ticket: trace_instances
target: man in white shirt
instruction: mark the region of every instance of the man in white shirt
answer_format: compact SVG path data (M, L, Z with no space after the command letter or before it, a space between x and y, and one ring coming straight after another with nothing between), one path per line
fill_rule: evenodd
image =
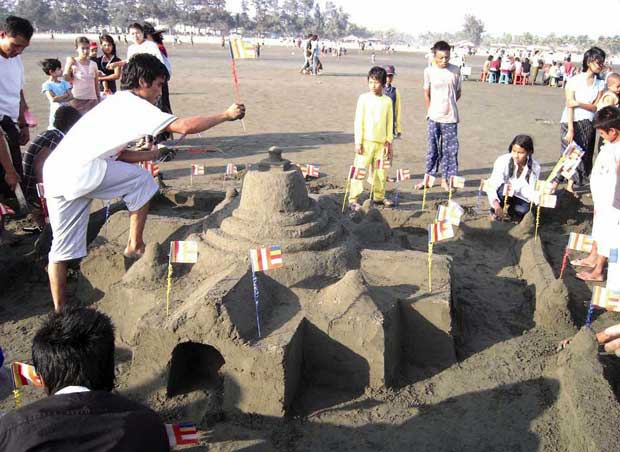
M150 54L135 54L124 68L121 83L122 90L95 107L72 128L44 164L43 174L49 217L53 235L48 270L54 307L58 312L64 303L67 267L68 261L84 257L87 253L86 233L92 199L109 200L121 196L129 209L130 222L129 239L123 254L130 258L140 258L144 252L143 232L148 212L149 201L159 190L150 173L132 164L144 161L157 160L161 156L159 150L143 151L127 151L125 145L146 135L154 136L164 131L182 134L197 134L223 122L244 118L245 106L234 104L222 113L206 116L194 116L178 119L173 115L161 112L155 105L169 76L165 66ZM101 124L105 124L107 133L93 137L101 129Z
M23 94L24 80L24 69L20 55L29 44L33 33L33 26L25 19L9 15L0 26L0 127L5 134L13 164L7 173L5 166L0 167L0 192L8 193L8 189L11 184L14 188L15 184L22 176L22 160L20 145L25 145L29 140L29 132L27 123L24 115L28 108Z

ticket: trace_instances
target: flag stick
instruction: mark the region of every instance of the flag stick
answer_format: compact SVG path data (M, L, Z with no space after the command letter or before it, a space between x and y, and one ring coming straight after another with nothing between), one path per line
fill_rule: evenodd
M591 301L590 301L586 319L586 323L585 325L586 327L590 327L592 321L592 317L594 309Z
M530 202L529 213L531 213L533 206L533 201Z
M105 210L105 233L107 239L108 237L108 222L110 211L110 200L108 200L106 201Z
M428 246L428 281L429 293L432 292L432 261L433 247L433 243L429 241Z
M452 198L452 187L449 188L449 193L448 202L450 202Z
M567 265L569 254L569 249L570 248L566 247L565 250L563 257L560 273L560 280L563 276L563 274Z
M345 208L348 195L350 186L350 178L347 179L347 180L344 197L343 199L342 212L343 213L345 212Z
M539 205L537 209L536 223L535 228L535 242L538 238L538 234L540 219L541 206Z
M550 182L556 175L560 168L563 164L566 158L563 154L556 164L549 175L546 180L546 182Z
M170 315L169 314L170 297L171 293L172 285L172 280L173 268L171 260L171 256L169 256L169 261L167 277L167 281L166 302L166 316Z
M503 215L506 216L508 208L508 189L506 193L504 196L503 211Z
M241 103L241 99L239 87L237 71L235 59L233 55L231 53L231 64L233 80L236 98L236 103L240 104ZM245 134L246 131L246 127L243 119L241 119L241 123Z
M13 386L13 392L12 390L14 401L15 410L21 407L21 395L19 390L15 384L14 366L12 364L11 367L11 378Z
M261 333L259 313L259 291L257 278L256 273L252 265L252 271L253 293L255 305L258 337L261 338Z
M422 209L426 208L425 207L427 191L427 186L425 181L424 185L423 192Z

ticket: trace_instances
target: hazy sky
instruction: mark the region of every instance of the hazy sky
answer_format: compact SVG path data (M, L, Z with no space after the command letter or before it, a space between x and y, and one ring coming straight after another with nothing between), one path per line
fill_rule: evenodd
M494 35L500 35L505 32L520 34L528 31L542 36L553 32L557 34L587 34L593 37L620 34L618 19L620 15L620 0L600 0L556 2L552 0L450 0L437 1L393 0L378 2L366 0L331 0L350 14L352 21L372 29L387 29L392 28L415 35L427 31L441 31L454 32L462 29L464 14L473 14L484 21L487 32ZM239 11L241 0L226 0L230 10ZM321 0L322 7L325 2Z

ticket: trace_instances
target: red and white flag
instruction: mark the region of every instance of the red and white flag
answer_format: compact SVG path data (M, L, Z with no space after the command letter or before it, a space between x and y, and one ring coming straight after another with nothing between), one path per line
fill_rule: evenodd
M591 252L593 245L594 241L592 237L584 234L580 234L571 232L569 236L569 239L567 247L572 250L580 251L585 252Z
M364 180L368 174L368 170L366 168L362 168L351 166L350 169L349 175L349 179L354 180Z
M157 177L159 174L159 166L152 161L150 161L140 162L139 166L150 172L153 177Z
M165 427L169 442L170 448L180 445L197 444L199 438L196 426L192 423L182 423L178 424L165 424Z
M197 242L193 241L171 241L170 244L170 255L169 255L171 263L196 263L198 260L198 246Z
M42 387L44 386L43 382L41 378L37 373L34 366L19 362L13 362L11 367L12 371L14 385L15 389L23 386L29 386Z
M193 176L204 175L205 173L205 169L204 165L194 164L192 164L191 167L191 175Z
M238 173L238 170L236 166L232 163L228 163L226 167L226 176L232 176Z
M250 258L253 271L264 271L278 268L283 266L282 253L281 246L269 246L265 247L261 247L250 250Z
M375 161L375 168L378 169L387 169L391 168L391 161L386 159L380 159Z
M398 169L396 175L396 182L401 182L405 180L410 179L411 175L411 173L410 169Z
M440 222L436 222L428 226L428 239L429 243L433 243L448 239L454 237L454 231L451 223L447 221Z
M450 176L449 182L450 186L450 188L464 188L465 186L465 179L464 177L456 176Z
M9 207L1 203L0 204L0 217L4 215L15 215L15 211Z
M311 177L318 178L320 174L319 171L320 166L318 165L308 164L306 165L300 165L299 167L301 172L304 177Z
M435 177L431 175L425 173L423 181L425 187L432 188L435 182Z
M464 209L459 205L455 202L450 200L447 206L441 205L439 206L436 219L438 222L442 222L447 221L456 227L460 225L461 218L464 213Z
M606 288L600 286L596 286L593 288L593 292L591 301L592 305L605 309L609 311L620 312L620 292L610 290Z

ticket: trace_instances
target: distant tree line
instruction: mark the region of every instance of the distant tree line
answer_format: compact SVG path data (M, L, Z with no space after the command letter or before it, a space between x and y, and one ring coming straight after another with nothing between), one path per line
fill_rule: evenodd
M248 35L267 35L298 36L311 32L329 38L336 38L351 34L366 38L371 35L369 31L350 22L349 14L329 0L323 9L316 0L242 0L240 13L232 13L227 10L225 0L55 0L0 0L0 17L13 14L29 19L39 31L55 31L78 32L95 28L126 27L130 22L156 19L171 28L177 25L183 25L209 29L218 32L228 33L232 30L239 30Z

